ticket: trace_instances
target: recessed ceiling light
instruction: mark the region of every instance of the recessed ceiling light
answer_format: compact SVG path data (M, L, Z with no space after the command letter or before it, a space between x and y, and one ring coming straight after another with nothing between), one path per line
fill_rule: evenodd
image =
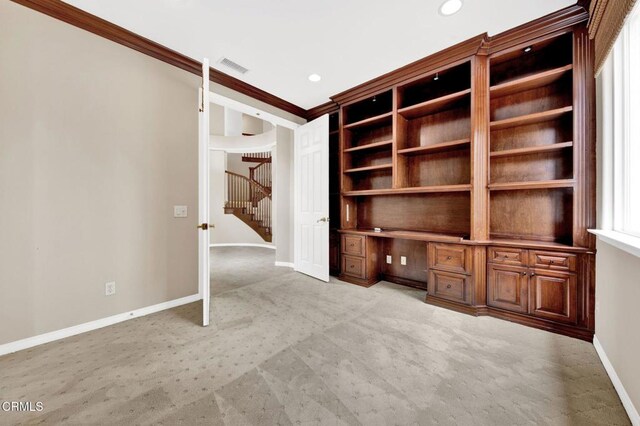
M441 15L445 16L449 16L454 14L458 12L461 8L463 4L462 0L445 0L441 5L439 11Z
M314 74L309 75L308 78L311 82L317 82L321 80L321 76L317 74L314 73Z

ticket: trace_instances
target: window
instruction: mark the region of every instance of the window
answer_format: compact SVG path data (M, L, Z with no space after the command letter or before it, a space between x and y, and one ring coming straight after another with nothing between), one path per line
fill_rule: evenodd
M600 121L599 125L602 144L601 228L603 232L595 232L601 235L606 234L612 238L617 238L634 247L630 251L636 254L640 254L640 9L639 4L629 16L602 70L600 77Z
M624 160L623 171L623 182L621 182L623 193L621 198L622 219L620 224L616 224L615 229L621 232L625 232L640 237L640 12L640 8L636 7L624 29L625 33L623 36L629 40L624 53L628 61L626 80L629 85L629 89L625 90L626 102L628 110L629 125L627 137L623 141L622 151Z

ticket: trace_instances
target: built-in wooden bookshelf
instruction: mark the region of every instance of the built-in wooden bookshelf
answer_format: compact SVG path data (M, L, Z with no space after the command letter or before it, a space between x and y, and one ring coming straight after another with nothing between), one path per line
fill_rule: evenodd
M490 202L490 234L496 236L507 235L511 238L522 238L561 242L570 245L572 232L566 225L549 227L550 223L572 224L572 191L575 186L573 152L573 86L572 33L541 41L501 55L496 55L490 59L490 73L492 85L490 89L490 174L489 178ZM512 212L510 218L505 217L505 212Z
M565 17L555 17L547 22L517 29L504 36L480 40L467 56L460 54L461 47L452 48L449 62L445 53L421 61L424 71L413 64L335 97L341 111L340 189L341 279L361 285L369 286L381 279L427 289L426 302L478 315L488 314L587 339L593 335L593 240L586 235L586 228L593 225L593 109L588 109L594 93L589 40L582 20L557 23ZM407 264L398 264L398 257L404 257Z

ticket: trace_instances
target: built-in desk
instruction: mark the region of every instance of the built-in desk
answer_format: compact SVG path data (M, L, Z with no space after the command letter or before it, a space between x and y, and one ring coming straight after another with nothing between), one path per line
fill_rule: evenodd
M356 229L352 230L340 230L341 235L342 271L340 279L367 287L382 279L399 284L425 289L443 299L468 304L473 299L472 276L475 269L473 265L473 254L475 250L472 242L460 235L400 230L384 230L377 232L372 229ZM429 289L429 283L434 283L433 288Z
M457 243L463 242L464 236L436 233L414 231L396 230L385 230L377 232L372 229L357 229L353 230L340 230L339 233L344 233L382 238L395 238L408 240L425 241L433 241Z

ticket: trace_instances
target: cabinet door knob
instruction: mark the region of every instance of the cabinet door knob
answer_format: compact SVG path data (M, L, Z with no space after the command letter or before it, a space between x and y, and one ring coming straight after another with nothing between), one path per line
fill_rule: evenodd
M554 260L550 260L549 264L550 262L550 264L554 264Z
M527 272L522 272L522 275L525 276L527 275Z
M535 274L536 273L532 272L530 274L531 277L535 276Z
M453 258L451 256L447 256L447 260L451 260Z

